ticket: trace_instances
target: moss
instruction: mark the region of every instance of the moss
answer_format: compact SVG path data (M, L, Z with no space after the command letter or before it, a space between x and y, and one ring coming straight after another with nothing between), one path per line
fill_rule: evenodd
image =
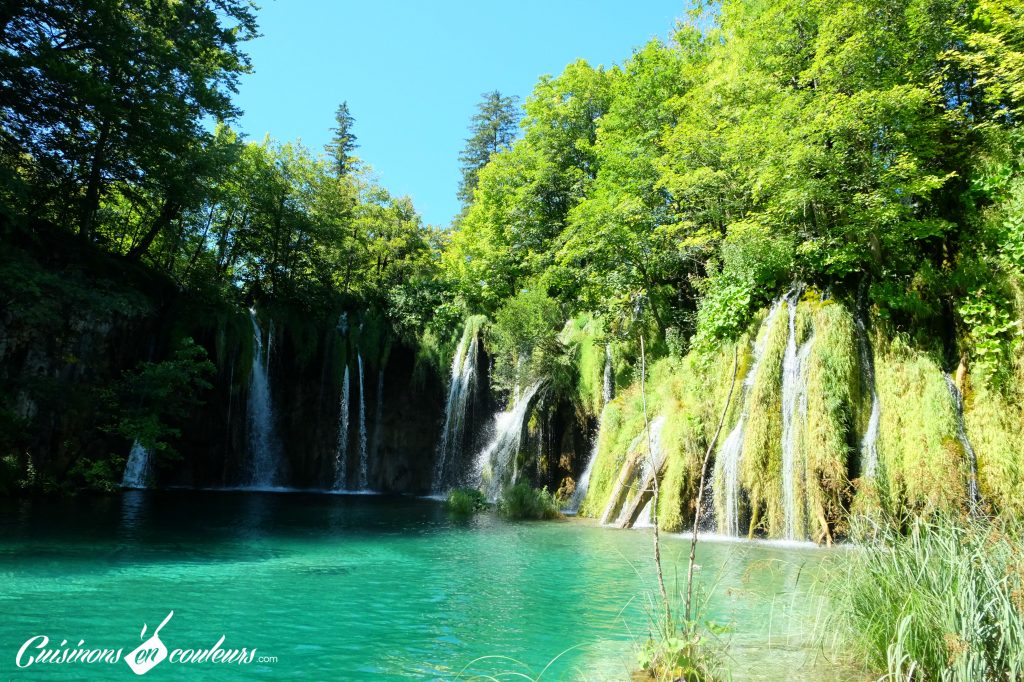
M560 341L570 349L577 370L575 400L586 416L595 417L600 415L603 405L603 382L605 359L605 342L603 338L603 330L599 320L590 315L582 315L569 321L560 335Z
M970 386L965 403L965 427L978 461L978 476L979 488L982 498L997 510L1017 514L1024 513L1024 501L1021 497L1021 492L1024 488L1024 468L1021 461L1021 455L1024 451L1024 399L1018 383L1001 391L994 389L977 372L972 372Z
M781 440L782 433L781 414L781 371L788 335L788 325L784 322L788 313L788 303L783 303L775 324L762 332L768 334L764 351L748 399L748 416L744 436L743 453L740 465L741 483L747 492L751 514L749 533L765 532L771 535L780 535L785 522L781 496L782 461Z
M911 348L903 335L898 335L876 353L876 386L881 406L880 432L878 445L881 493L897 513L903 506L916 513L958 506L966 494L964 452L957 439L956 414L939 363L933 356Z
M807 420L803 443L806 465L808 519L812 538L827 539L834 537L836 529L843 530L852 490L848 477L851 443L854 438L854 415L857 411L860 378L855 323L850 313L842 305L826 303L816 307L814 314L815 339L808 359Z

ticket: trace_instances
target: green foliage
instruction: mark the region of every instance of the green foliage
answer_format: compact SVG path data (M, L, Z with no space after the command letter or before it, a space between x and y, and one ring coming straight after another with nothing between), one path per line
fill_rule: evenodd
M186 337L180 344L170 359L160 362L143 362L135 370L127 371L119 382L104 392L112 417L110 430L129 440L136 440L144 446L171 458L179 456L171 443L180 435L180 425L204 402L202 393L212 388L208 380L215 370L203 347ZM106 472L107 462L84 463L83 474L88 481Z
M509 299L495 314L493 324L488 327L489 348L495 359L494 385L509 391L516 384L524 386L540 379L561 377L560 366L564 366L563 347L557 336L563 327L563 318L558 304L540 287L529 287ZM558 382L568 389L573 385L570 380Z
M92 459L88 458L78 458L66 475L66 484L73 489L107 493L118 492L125 462L123 457L111 456L113 457Z
M356 142L357 138L352 130L355 122L346 102L342 102L338 107L335 114L335 126L332 130L332 137L330 142L326 145L325 150L333 164L335 173L340 177L344 176L350 173L358 161L352 154L358 146Z
M446 507L453 515L464 517L470 516L487 508L486 500L482 492L473 488L458 488L450 492L446 501Z
M749 532L752 536L757 530L779 535L784 524L781 494L782 466L781 442L782 438L781 412L782 408L781 379L782 366L788 335L786 320L788 303L784 303L770 326L759 333L767 335L764 352L759 361L757 372L750 390L747 412L749 416L744 432L743 454L740 464L740 479L748 494L752 515Z
M905 534L889 526L859 528L867 543L853 550L832 578L830 593L834 596L833 620L870 671L887 673L892 679L970 681L1020 678L1024 673L1024 567L1024 543L1019 532L979 518L970 522L947 516L914 520Z
M714 647L710 637L692 628L660 639L648 639L644 644L638 657L638 665L652 678L660 681L711 682L725 678L720 654Z
M899 513L903 509L921 512L958 507L965 495L967 465L962 447L956 436L956 412L939 364L934 358L911 348L904 337L898 336L888 344L877 344L875 349L876 387L882 408L878 447L881 484L893 506L892 513Z
M502 491L498 505L498 512L506 518L516 520L549 520L561 517L558 501L547 489L534 489L526 481L505 487Z
M470 204L477 184L479 170L484 167L493 155L510 147L516 136L519 117L518 98L514 96L504 96L497 90L482 94L482 100L477 106L478 112L472 117L470 135L466 142L465 147L459 156L462 176L457 197L465 204Z
M807 500L810 516L808 526L813 529L810 536L818 541L831 541L838 531L843 532L852 491L848 475L850 461L856 458L850 443L856 430L854 420L858 410L861 370L858 354L854 319L843 306L831 301L817 305L813 314L815 339L808 358L807 381L807 419L804 447L806 452Z
M967 433L977 454L979 487L982 498L996 510L1015 516L1024 515L1024 500L1020 495L1024 481L1024 462L1021 457L1024 447L1024 397L1021 393L1020 360L1017 361L1017 379L1005 387L997 388L991 385L980 372L972 371L965 398L964 420Z

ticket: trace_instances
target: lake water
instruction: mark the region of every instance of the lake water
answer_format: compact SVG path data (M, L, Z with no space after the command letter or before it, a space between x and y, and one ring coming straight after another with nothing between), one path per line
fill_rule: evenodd
M511 524L486 513L463 523L451 518L439 501L398 497L245 492L127 491L115 497L72 500L0 501L0 677L7 679L135 679L123 660L114 664L36 664L20 671L14 666L18 650L31 635L48 635L54 647L66 638L71 646L123 648L125 655L139 645L144 622L151 632L173 609L174 615L158 635L169 649L209 648L224 634L223 648L253 647L277 661L247 664L159 664L146 679L232 679L445 680L520 671L534 678L554 659L542 680L625 680L635 666L636 648L649 631L651 597L656 593L649 531L612 531L581 520ZM701 588L708 598L703 617L731 626L724 638L734 679L843 680L814 645L823 608L814 579L841 551L732 542L701 542L698 547ZM689 541L668 535L663 551L669 585L684 581Z

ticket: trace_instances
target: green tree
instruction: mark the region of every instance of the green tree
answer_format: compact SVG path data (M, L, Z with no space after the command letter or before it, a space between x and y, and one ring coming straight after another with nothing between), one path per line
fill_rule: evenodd
M18 2L0 24L0 72L5 74L5 93L0 103L0 130L5 158L28 184L21 193L27 214L53 217L63 224L77 223L82 239L92 240L102 199L113 183L181 188L181 180L197 170L192 160L211 138L203 123L209 118L226 120L238 114L230 99L239 75L249 70L249 59L241 50L241 43L255 35L256 27L252 6L245 0L196 1L169 3L68 0L60 3ZM181 200L170 196L164 214L173 213Z
M332 128L332 138L325 148L333 164L335 172L340 178L352 172L357 162L356 158L353 154L358 145L356 144L357 138L353 131L355 121L349 110L347 102L342 102L338 107L335 114L336 127Z
M477 106L477 112L471 119L470 130L471 134L459 156L462 176L457 197L466 205L470 203L478 183L478 172L497 152L509 148L515 139L520 115L517 96L504 96L497 90L482 94L482 100Z

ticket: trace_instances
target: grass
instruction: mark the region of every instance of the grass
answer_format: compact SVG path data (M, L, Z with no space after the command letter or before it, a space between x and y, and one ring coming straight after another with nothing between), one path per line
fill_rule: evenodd
M1024 678L1024 540L1019 531L987 519L968 521L950 514L915 519L904 534L891 525L866 525L858 529L870 542L853 553L833 579L833 629L840 634L840 646L862 658L871 672L886 672L890 680L963 682L989 680L1016 680Z
M474 514L487 508L486 498L482 492L474 488L457 488L450 492L446 501L447 508L453 515L466 517Z
M547 489L533 489L528 483L522 482L517 484L505 487L502 491L498 506L499 513L507 519L516 520L549 520L561 517L558 501Z

